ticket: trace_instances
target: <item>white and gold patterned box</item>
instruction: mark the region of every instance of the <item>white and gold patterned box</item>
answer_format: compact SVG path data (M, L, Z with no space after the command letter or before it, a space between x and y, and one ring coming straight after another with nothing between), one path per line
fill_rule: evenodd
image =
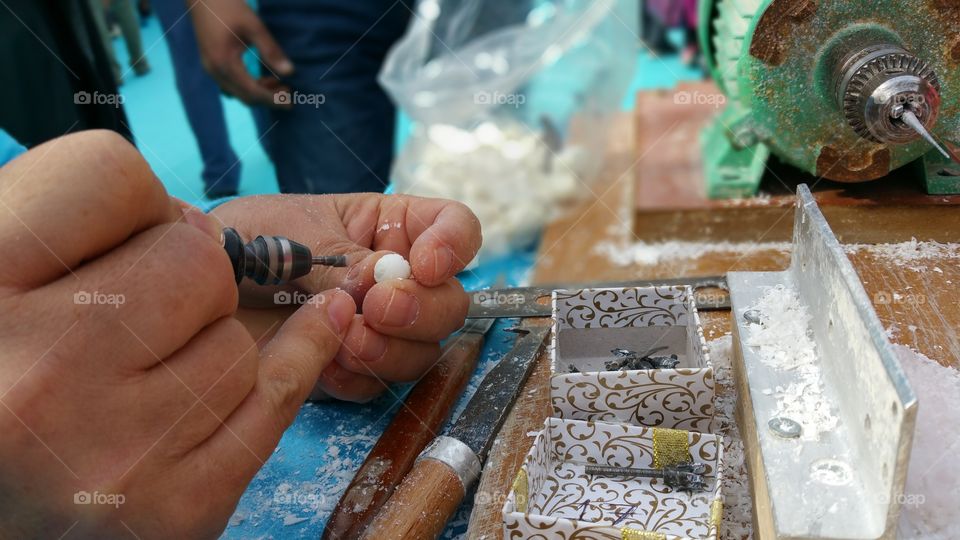
M682 286L660 286L656 287L595 289L555 291L552 298L553 330L551 349L551 399L554 417L575 420L621 422L637 425L671 428L711 433L714 414L714 375L691 288ZM615 349L659 356L676 355L677 366L670 369L610 370L607 364L616 361Z
M678 430L548 418L526 457L503 507L504 539L613 540L625 539L662 540L698 539L716 540L722 509L721 477L722 445L718 436ZM586 475L585 466L592 465L637 468L657 468L691 460L704 465L705 491L690 493L672 489L659 479Z

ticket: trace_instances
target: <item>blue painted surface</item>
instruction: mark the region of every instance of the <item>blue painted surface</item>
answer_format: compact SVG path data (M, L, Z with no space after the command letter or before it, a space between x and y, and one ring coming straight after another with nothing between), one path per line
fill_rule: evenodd
M335 402L305 405L292 427L284 436L277 450L258 475L244 496L225 534L225 538L317 538L326 520L352 476L398 409L400 401L409 389L410 385L392 387L380 398L369 404L355 405ZM463 273L460 277L466 289L478 289L502 281L509 285L521 283L534 262L534 252L530 250L488 263L474 271ZM511 348L516 334L503 331L517 323L513 320L500 320L490 332L475 375L469 384L467 394L472 394L483 375ZM456 538L465 531L471 504L465 501L447 531L444 538ZM468 400L465 396L455 409L455 416Z
M328 516L355 471L391 419L409 386L396 386L370 404L358 405L332 402L306 405L276 450L246 492L223 537L227 538L317 538ZM176 92L169 58L158 24L152 18L144 30L144 41L154 72L142 79L128 75L122 89L129 118L141 150L170 193L193 203L202 195L201 161ZM241 195L278 192L272 167L259 144L250 112L236 100L225 99L227 120L235 150L243 162ZM639 52L634 82L621 107L624 111L633 109L633 95L637 90L673 86L678 80L699 79L699 72L683 66L676 56L658 58ZM460 277L468 290L493 285L502 278L507 285L520 283L534 263L533 248L485 265ZM515 321L500 321L490 333L476 374L459 406L461 408L483 374L508 350L515 336L503 331ZM446 539L459 537L465 529L470 506L465 502L445 534ZM410 126L402 117L397 128L403 140ZM125 48L117 41L118 60L125 64Z

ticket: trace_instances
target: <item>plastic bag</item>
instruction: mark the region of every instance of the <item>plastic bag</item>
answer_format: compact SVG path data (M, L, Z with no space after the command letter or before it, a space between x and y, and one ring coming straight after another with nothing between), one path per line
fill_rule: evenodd
M421 0L407 33L390 51L380 75L381 84L412 120L412 134L394 164L393 179L396 192L456 199L468 204L481 220L485 241L481 256L497 255L530 244L546 221L568 202L589 191L604 154L610 117L618 110L632 77L637 55L636 0Z

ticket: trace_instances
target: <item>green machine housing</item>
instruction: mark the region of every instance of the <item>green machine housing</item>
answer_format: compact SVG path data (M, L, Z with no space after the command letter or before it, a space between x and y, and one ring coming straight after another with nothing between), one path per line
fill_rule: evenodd
M882 178L894 170L915 163L929 194L960 194L960 169L938 152L902 119L905 111L911 111L929 132L952 141L960 125L960 0L700 0L700 39L711 74L727 97L727 106L701 134L707 192L712 199L755 195L771 152L784 162L816 176L842 182L863 182Z

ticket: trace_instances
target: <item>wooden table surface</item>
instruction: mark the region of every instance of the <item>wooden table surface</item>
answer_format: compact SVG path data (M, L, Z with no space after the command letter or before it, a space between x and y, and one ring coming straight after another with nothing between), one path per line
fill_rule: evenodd
M652 264L617 265L594 249L598 244L608 242L654 242L667 240L655 226L650 231L635 226L649 209L637 204L637 190L649 168L682 143L690 145L689 136L664 135L662 130L644 129L643 119L623 117L614 127L607 163L589 197L569 215L551 224L544 233L532 282L538 283L607 281L629 279L650 279L720 275L732 270L747 271L781 270L789 266L790 254L777 248L753 250L746 253L709 251L687 257L669 257ZM883 324L893 332L892 341L906 345L941 363L960 368L960 289L960 258L947 257L923 261L924 271L866 249L849 253ZM479 486L468 535L472 539L501 537L501 508L514 477L531 445L530 433L538 431L550 413L548 381L550 364L545 356L540 359L503 428L490 455ZM919 240L960 241L960 219L945 220L937 214L954 212L960 207L929 199L929 219L884 221L862 216L862 225L873 238L889 238L896 242L915 237ZM708 341L730 331L729 312L704 313L705 331ZM776 205L775 221L792 224L793 206ZM750 239L758 241L784 241L781 234L772 238L759 234ZM859 224L856 213L842 219ZM884 200L871 201L869 206L883 206ZM713 231L714 238L723 238L723 231ZM933 229L928 225L935 221L943 226ZM663 100L663 95L651 95L651 99ZM736 221L722 226L737 227ZM716 389L721 394L729 389Z

